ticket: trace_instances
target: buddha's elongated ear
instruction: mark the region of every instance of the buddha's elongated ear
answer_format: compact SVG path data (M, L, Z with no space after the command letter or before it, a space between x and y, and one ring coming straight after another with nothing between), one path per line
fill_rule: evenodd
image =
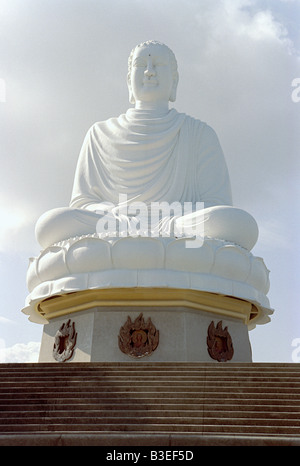
M171 102L175 102L176 98L177 88L179 79L179 75L178 72L177 72L173 79L173 83L169 100Z
M127 77L127 82L129 94L129 101L131 104L135 104L135 99L133 95L132 89L131 82L130 74L128 72Z

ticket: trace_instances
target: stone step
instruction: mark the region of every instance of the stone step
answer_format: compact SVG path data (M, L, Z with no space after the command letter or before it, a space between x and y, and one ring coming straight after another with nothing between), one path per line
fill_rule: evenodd
M298 426L299 415L299 411L279 411L273 412L264 410L229 410L223 411L188 409L181 410L171 409L167 410L163 409L147 409L143 410L125 409L120 409L118 405L114 408L110 409L89 409L71 410L67 408L64 410L44 410L40 409L32 410L24 410L21 417L17 411L9 410L0 413L0 419L5 423L7 418L8 420L33 417L42 418L48 417L54 420L58 418L62 419L66 417L76 419L79 417L101 418L109 418L124 417L128 418L137 417L158 417L163 415L165 418L177 417L181 418L185 416L196 417L204 417L212 419L230 419L249 418L258 420L262 418L267 419L269 423L275 420L295 420Z
M43 377L32 374L26 374L25 382L20 376L6 374L7 379L2 381L3 386L18 386L18 384L48 384L50 377L52 385L66 383L70 384L81 383L87 384L106 382L123 383L128 383L128 377L131 381L142 383L167 383L171 382L190 383L201 383L212 384L222 379L222 383L229 384L264 384L273 385L275 384L296 386L300 387L300 377L282 375L282 376L247 376L228 375L221 377L206 375L207 376L185 375L179 374L173 375L168 374L156 375L133 374L124 373L124 375L93 375L89 376L77 375L69 375L67 381L64 373L57 375L54 373Z
M268 386L273 387L283 387L300 388L300 378L292 377L280 377L272 379L267 377L259 379L258 378L242 377L237 376L233 377L221 377L216 378L204 377L167 377L169 376L159 377L154 375L150 377L143 376L139 377L133 377L129 375L122 377L112 377L108 376L94 377L75 377L68 375L58 377L52 376L43 378L31 377L27 375L24 377L20 376L17 381L15 376L7 378L1 377L1 389L6 387L11 388L16 388L28 386L52 386L50 387L73 385L97 386L106 385L124 386L129 385L135 386L134 384L141 386L166 384L179 385L200 385L213 386L217 383L222 383L222 386L235 387L241 386L246 387L264 387Z
M216 391L216 387L203 386L199 387L195 386L171 386L171 383L167 386L156 385L150 386L113 386L105 385L101 386L54 387L43 388L39 387L25 387L18 389L12 387L8 389L0 387L0 399L5 399L17 396L30 397L34 394L38 398L56 398L62 396L66 398L70 396L84 397L88 396L101 397L113 396L117 397L121 396L129 398L145 396L150 398L161 396L162 398L171 397L189 397L196 398L205 394L206 398L228 398L237 399L245 397L249 399L255 399L263 397L281 400L279 398L300 400L300 389L290 389L287 387L272 388L268 387L265 389L261 387L256 388L240 387L237 389L227 389L222 386L222 389Z
M218 366L218 374L227 373L232 373L242 375L248 373L262 375L262 374L289 373L300 376L295 364L284 363L283 364L243 363L229 363L225 364L209 363L170 363L142 363L138 361L135 363L87 363L58 364L56 363L38 363L26 364L14 364L12 363L0 365L0 373L19 373L25 370L28 373L37 373L39 374L48 373L53 375L53 372L62 373L68 372L68 374L75 373L81 374L84 373L104 373L104 375L121 372L125 373L132 372L132 373L147 372L164 373L167 368L168 373L185 372L191 374L199 373L216 375L215 370Z
M105 385L105 383L94 385L86 384L68 384L45 386L47 385L27 385L23 387L0 387L0 399L6 398L8 395L21 396L27 397L34 393L39 397L46 392L51 396L64 396L67 398L74 395L75 397L84 392L93 395L98 396L102 394L107 397L109 393L113 394L126 393L136 393L138 397L141 392L151 397L153 393L161 392L163 397L165 393L178 394L179 398L184 393L188 396L193 395L197 397L206 395L210 397L214 397L219 393L215 385L201 384L183 384L179 383L167 384L157 384L153 383L145 384L116 384ZM285 397L293 396L297 398L300 394L300 388L293 386L265 386L238 385L234 386L222 384L225 399L231 396L239 397L240 393L250 398L258 398L262 395L264 396L277 398L280 396Z
M206 403L220 402L220 391L211 392L207 391L204 397L204 392L194 391L159 391L159 396L157 390L150 391L146 390L142 391L122 391L120 388L120 391L85 391L84 394L81 390L74 391L68 395L63 391L42 391L38 392L34 391L26 393L18 393L6 392L2 393L0 399L5 400L13 400L17 395L20 399L20 394L23 400L32 399L35 403L42 399L45 400L58 402L62 397L66 400L77 398L79 401L86 400L87 397L94 402L110 399L115 401L122 398L128 403L134 399L141 403L146 403L156 401L160 398L161 400L172 399L183 402L188 399L192 401L202 401ZM267 393L244 392L240 391L239 393L234 393L222 392L222 396L223 400L239 403L245 402L249 404L255 401L262 403L282 404L283 402L294 403L300 403L300 395L287 392L283 393L279 392Z
M203 399L198 404L196 400L188 400L184 402L179 400L167 400L163 403L155 400L143 400L139 403L134 403L130 400L104 400L88 402L84 400L72 399L72 400L58 401L52 399L50 403L31 400L31 403L25 403L21 400L0 404L0 416L6 416L5 412L15 412L19 415L28 412L34 412L38 411L63 413L68 411L78 415L77 412L82 411L98 412L121 411L147 412L158 411L162 412L184 411L208 413L216 413L221 417L223 413L236 412L237 417L241 413L248 412L258 416L263 412L267 415L281 416L285 412L299 415L300 411L300 404L291 403L273 404L261 403L260 400L255 403L250 404L246 402L234 403L230 402L221 404L215 403L206 403L207 400Z
M83 409L75 411L67 409L61 410L57 410L37 409L33 410L27 409L23 410L21 417L19 412L10 410L0 412L0 425L8 423L13 423L16 418L22 423L31 422L33 419L46 421L57 420L67 422L68 419L82 423L84 419L105 419L109 418L113 419L122 418L126 420L130 420L135 418L140 420L145 419L158 419L161 417L168 419L171 423L175 418L184 419L186 418L192 422L192 421L210 419L214 421L218 420L222 423L241 419L251 419L251 422L258 422L262 425L271 421L296 425L300 425L300 421L299 412L289 412L285 411L273 413L269 411L263 411L257 412L249 410L243 410L219 411L182 409L182 410L175 409L171 410L147 409L128 409L118 410L117 408L112 410L98 409L89 410Z
M0 427L1 431L8 426L20 426L37 425L44 425L46 428L52 425L68 425L68 430L72 431L81 427L81 430L88 430L87 426L92 425L97 425L99 430L102 430L102 425L124 425L123 429L127 430L128 425L131 427L136 425L144 427L158 425L165 425L172 430L172 425L181 425L183 430L187 424L196 428L203 427L207 425L222 426L222 428L236 426L240 426L244 428L246 424L248 427L253 426L257 428L268 427L270 431L282 427L292 428L300 435L300 421L293 419L272 419L272 424L270 427L270 419L260 418L255 419L251 418L208 418L201 416L197 417L191 416L184 416L166 417L162 415L158 417L147 417L143 416L139 417L134 416L132 417L107 417L109 418L97 417L93 418L89 416L81 417L74 420L74 417L70 417L54 418L45 416L43 417L23 417L16 420L15 418L7 418L5 421L0 418Z
M157 376L156 374L148 375L132 376L129 374L122 376L108 376L104 375L98 376L89 376L85 375L77 376L72 376L63 374L59 376L53 374L46 377L37 377L26 374L26 378L19 376L7 376L6 380L1 376L1 387L15 387L27 385L29 386L35 384L40 386L49 384L49 378L52 386L66 384L88 384L88 385L105 383L120 384L136 383L143 384L164 384L169 383L192 384L201 384L212 385L220 382L229 386L245 385L274 386L288 386L300 388L300 377L290 376L271 377L267 376L263 377L237 376L211 377L207 375L202 377L198 376L183 376L179 374L176 376L163 375L165 376Z
M170 399L166 399L163 404L159 399L140 399L138 404L145 410L157 410L161 411L176 410L203 410L203 412L218 412L221 416L223 411L229 411L236 412L237 415L241 412L247 411L259 414L260 411L276 413L294 412L296 413L300 412L300 403L296 404L289 401L283 401L280 403L274 403L274 400L250 400L240 400L234 403L230 400L221 404L217 401L213 403L204 398L200 400L188 399L183 400L174 398ZM0 404L0 412L11 411L15 411L19 412L39 410L56 411L60 412L69 409L75 412L79 410L91 411L96 410L135 410L137 406L137 402L133 403L132 400L107 398L109 399L92 399L86 400L79 398L66 399L62 398L41 401L35 398L27 400L25 404L23 399L12 399Z
M27 365L21 364L1 364L0 369L0 373L20 373L24 371L27 373L49 373L54 372L83 373L91 373L100 372L107 373L130 372L134 373L145 372L153 372L157 373L172 372L176 372L180 371L192 374L196 373L209 373L214 374L217 366L219 373L253 373L264 374L287 373L299 373L298 369L292 364L269 364L265 365L252 363L253 367L249 364L225 363L221 364L215 363L211 364L207 362L207 365L198 363L164 363L144 364L138 361L135 363L90 363L86 366L87 363L66 363L62 364L54 363L36 363Z
M300 438L298 427L282 426L275 426L274 428L267 426L256 426L245 423L241 425L219 425L211 424L203 425L181 424L183 423L169 425L167 424L159 424L158 422L153 424L98 424L94 423L82 425L76 424L59 424L53 423L44 425L40 423L34 424L26 424L26 427L20 424L1 426L1 433L23 433L25 427L26 433L45 432L67 433L76 432L80 432L84 433L91 432L105 433L108 435L115 432L139 433L144 432L154 435L158 432L163 433L199 433L203 435L207 434L224 435L240 435L273 436L278 435L283 436L290 436Z

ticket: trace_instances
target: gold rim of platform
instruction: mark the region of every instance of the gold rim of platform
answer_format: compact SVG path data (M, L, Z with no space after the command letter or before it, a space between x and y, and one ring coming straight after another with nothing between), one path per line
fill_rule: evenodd
M155 288L118 288L85 290L52 296L41 301L36 306L36 311L43 317L48 320L97 307L103 308L106 307L157 307L172 308L185 307L192 310L209 312L221 316L234 318L240 320L247 325L257 319L261 312L260 308L249 301L229 296L195 290L191 290L172 288Z

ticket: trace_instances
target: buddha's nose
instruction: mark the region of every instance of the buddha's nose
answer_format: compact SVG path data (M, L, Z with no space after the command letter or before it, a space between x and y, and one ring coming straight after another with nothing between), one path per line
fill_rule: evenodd
M149 77L154 76L155 76L156 73L151 61L149 60L147 64L147 67L144 73L145 75Z

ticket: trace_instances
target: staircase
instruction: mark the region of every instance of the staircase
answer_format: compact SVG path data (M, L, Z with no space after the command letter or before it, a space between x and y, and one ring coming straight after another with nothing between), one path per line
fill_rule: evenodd
M151 363L137 361L128 363L0 364L0 445L130 445L183 446L206 445L300 445L300 364L222 363Z

